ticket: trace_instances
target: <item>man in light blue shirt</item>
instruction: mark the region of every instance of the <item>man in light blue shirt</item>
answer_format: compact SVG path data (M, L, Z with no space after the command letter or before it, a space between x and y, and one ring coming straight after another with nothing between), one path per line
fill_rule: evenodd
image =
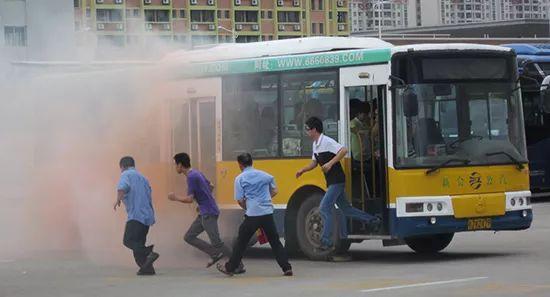
M121 171L121 176L117 188L117 199L114 205L115 212L123 201L128 216L124 235L123 244L133 251L136 264L140 267L137 275L154 275L155 271L152 264L158 259L160 254L153 252L153 245L145 246L147 234L150 226L155 223L155 219L151 196L151 188L147 179L135 169L135 162L132 157L126 156L121 159L119 163Z
M225 265L219 264L217 266L218 270L228 275L233 275L235 271L239 266L250 239L259 228L263 229L267 237L276 259L285 276L292 276L293 272L285 249L280 242L273 216L273 209L272 198L278 193L273 177L265 172L252 168L253 161L250 154L245 153L238 156L237 160L242 173L235 180L235 199L242 208L246 210L245 219L239 228L238 237L229 260Z

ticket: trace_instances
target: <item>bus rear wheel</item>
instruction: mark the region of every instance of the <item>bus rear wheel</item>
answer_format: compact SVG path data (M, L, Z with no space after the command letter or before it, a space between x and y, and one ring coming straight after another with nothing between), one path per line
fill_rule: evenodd
M326 260L335 252L333 251L320 252L316 248L320 245L320 241L323 228L323 222L319 210L319 205L323 195L322 193L313 193L303 201L299 207L296 218L296 232L298 245L303 254L311 260ZM339 240L335 234L339 234L333 230L333 240L336 244L335 251L338 251L342 248L346 251L349 247L341 247L341 243L345 240ZM334 214L333 220L336 231L340 227Z
M406 244L413 250L418 253L423 254L431 254L436 253L442 250L448 246L453 239L454 233L446 233L444 234L439 234L423 236L410 237L405 239Z

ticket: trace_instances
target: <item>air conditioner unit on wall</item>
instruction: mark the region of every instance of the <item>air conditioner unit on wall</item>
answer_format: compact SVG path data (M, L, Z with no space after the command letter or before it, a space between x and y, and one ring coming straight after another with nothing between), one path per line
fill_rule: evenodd
M338 24L338 30L340 31L344 31L345 29L345 25L343 24Z
M162 4L165 5L169 5L170 4L170 0L162 0Z
M151 0L144 0L144 4L151 4Z
M251 28L252 28L253 31L259 31L259 25L257 24L253 24Z
M209 23L208 28L210 31L214 31L216 27L215 26L214 24L210 24Z
M299 24L295 24L294 27L294 31L300 31L301 29L301 25Z
M281 31L285 31L285 26L280 24L278 26L278 30Z
M105 29L105 25L102 23L97 23L97 30L103 30Z
M102 0L96 0L96 4L102 4L105 2Z
M122 31L124 30L124 24L120 23L119 23L116 25L117 29L117 30Z
M343 7L344 5L344 1L342 0L338 0L337 3L338 8L339 7Z
M257 6L258 4L258 0L251 0L251 5L253 6Z
M191 30L195 31L198 30L198 25L196 24L191 24Z
M193 5L197 5L197 0L190 0L190 4Z
M235 0L235 5L237 6L241 5L241 0Z
M145 23L146 30L152 30L153 28L153 24L149 23L147 23L146 25Z
M294 0L293 3L293 5L297 7L298 6L300 6L300 1L298 0Z
M211 6L215 5L215 0L208 0L207 3L210 7Z
M241 24L236 24L235 27L236 32L237 31L241 31L243 29L243 25Z
M171 24L167 23L165 23L165 25L164 23L162 27L163 29L164 30L170 30L171 28Z
M284 6L284 0L277 0L277 5L280 6Z
M123 0L115 0L115 4L122 4L123 2Z

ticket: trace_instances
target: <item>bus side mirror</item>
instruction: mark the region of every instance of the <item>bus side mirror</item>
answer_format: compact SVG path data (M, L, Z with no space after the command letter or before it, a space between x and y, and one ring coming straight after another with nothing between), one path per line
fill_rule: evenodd
M418 102L417 95L413 92L407 92L404 96L403 109L404 107L404 114L406 117L410 117L417 116L418 114Z

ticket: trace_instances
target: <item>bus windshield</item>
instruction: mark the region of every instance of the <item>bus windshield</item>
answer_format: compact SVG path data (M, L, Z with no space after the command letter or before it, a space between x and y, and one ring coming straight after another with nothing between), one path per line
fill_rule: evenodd
M409 168L437 166L446 162L452 166L458 165L456 162L447 162L452 159L464 160L463 164L475 165L510 164L517 162L527 162L523 126L523 120L520 96L515 83L476 80L471 82L410 84L395 91L395 104L396 166Z

